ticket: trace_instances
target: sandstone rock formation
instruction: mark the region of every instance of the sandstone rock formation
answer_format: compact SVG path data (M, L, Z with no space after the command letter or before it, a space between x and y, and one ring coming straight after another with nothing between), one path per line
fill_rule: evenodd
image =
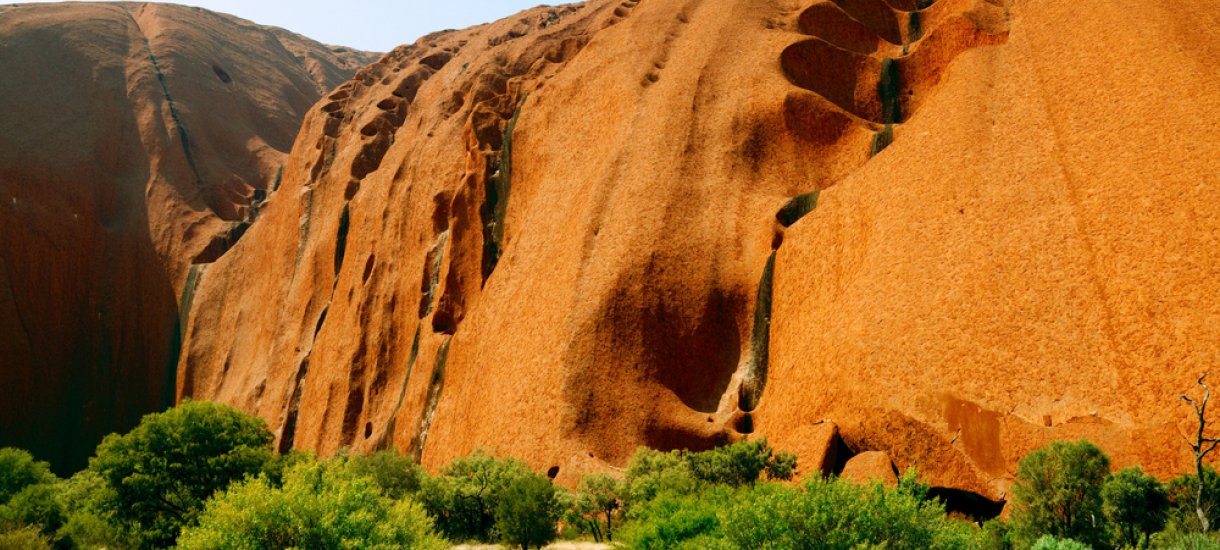
M192 263L212 261L256 218L259 204L271 190L306 111L324 94L373 58L368 54L325 46L285 31L194 8L158 4L72 3L0 6L0 264L0 444L26 447L64 472L80 466L104 433L130 428L140 416L172 401L178 341L179 298Z
M434 468L479 446L522 457L569 484L586 471L621 465L637 446L704 448L751 434L800 452L803 463L839 472L852 454L883 450L900 471L914 465L967 515L1004 498L1019 456L1051 438L1090 436L1122 465L1140 463L1164 476L1188 464L1175 429L1188 418L1174 396L1218 360L1220 267L1220 144L1204 135L1220 118L1211 54L1220 51L1219 14L1207 0L1152 4L1130 0L594 0L560 8L537 8L493 24L433 35L392 52L329 95L307 118L284 170L283 186L242 241L203 273L197 287L179 374L178 395L224 400L268 419L282 449L400 448Z
M841 473L842 478L860 483L869 483L878 482L891 486L898 485L898 476L894 466L888 454L884 451L867 451L854 456L845 465Z

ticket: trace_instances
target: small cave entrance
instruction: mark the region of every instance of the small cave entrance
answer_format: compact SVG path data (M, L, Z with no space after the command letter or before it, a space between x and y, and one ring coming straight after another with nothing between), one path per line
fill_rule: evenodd
M754 431L754 423L752 415L749 413L745 413L735 422L735 427L736 431L742 434L752 434Z
M223 83L228 84L232 84L232 79L230 75L223 69L218 65L213 64L212 67L216 75Z
M848 446L839 433L836 431L827 449L825 459L823 465L823 475L828 476L840 476L844 470L847 464L857 453Z
M932 487L929 491L929 498L940 500L944 505L948 515L958 517L980 524L999 516L1005 505L1005 501L995 501L973 492L949 487Z
M552 480L556 479L558 475L560 470L559 466L551 466L547 471L547 477Z

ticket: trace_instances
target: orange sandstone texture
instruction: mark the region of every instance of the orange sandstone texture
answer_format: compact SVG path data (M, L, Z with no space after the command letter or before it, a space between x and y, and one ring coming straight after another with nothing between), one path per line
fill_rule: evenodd
M891 486L897 485L898 477L893 464L888 454L884 451L869 451L858 454L847 461L841 473L843 479L865 484L876 482Z
M158 4L73 3L0 6L0 259L0 445L24 446L65 472L80 466L104 433L130 428L141 415L173 401L179 300L192 263L214 260L257 215L257 207L271 187L307 110L325 93L372 59L368 54L333 49L278 29L192 8Z
M537 8L492 24L430 35L363 69L310 112L285 167L283 186L242 241L203 273L196 290L179 373L178 395L227 401L268 419L282 449L399 448L434 468L480 447L520 457L572 484L584 472L622 465L637 446L705 448L752 434L799 453L805 468L840 472L852 453L882 452L900 471L915 466L935 485L1003 500L1019 457L1051 438L1091 436L1122 465L1142 463L1163 476L1187 465L1183 446L1171 442L1184 420L1173 396L1217 360L1218 145L1205 134L1220 116L1209 53L1220 51L1211 0L1156 4L1119 1L940 0L928 7L905 0L599 0L558 8Z

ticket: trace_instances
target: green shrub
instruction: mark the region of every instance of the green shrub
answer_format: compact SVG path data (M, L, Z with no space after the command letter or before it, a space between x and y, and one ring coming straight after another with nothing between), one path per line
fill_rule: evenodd
M524 550L531 546L540 547L556 539L556 527L561 510L555 489L549 479L535 474L513 479L499 496L495 510L495 527L505 544L518 545Z
M1167 531L1156 538L1155 548L1166 550L1220 550L1220 541L1213 537L1200 533L1193 533L1169 532Z
M626 487L623 481L605 474L593 474L582 477L571 508L576 514L569 516L571 521L587 524L595 539L600 542L603 537L597 515L603 515L605 528L604 538L613 542L613 517L615 512L623 506Z
M199 517L198 525L185 528L179 541L180 549L270 548L394 548L441 549L447 545L432 532L431 523L422 508L409 498L397 501L385 497L371 477L355 475L344 466L302 461L285 472L283 488L276 488L263 476L236 484L210 501Z
M680 451L664 452L640 447L628 462L625 480L628 506L633 506L651 501L661 494L669 493L679 495L692 493L698 488L698 481Z
M696 479L706 483L742 486L755 483L774 461L774 452L764 439L745 440L706 451L686 454L686 458L690 465L690 469ZM775 466L777 470L791 478L791 472L795 467L795 457L785 454L784 464ZM790 459L792 464L787 464Z
M1029 544L1045 535L1076 540L1095 546L1106 546L1108 530L1102 508L1101 488L1109 473L1109 458L1091 442L1082 440L1076 442L1056 441L1028 455L1020 461L1017 471L1017 479L1012 489L1014 509L1011 518L1011 524L1019 541Z
M641 447L629 461L624 482L625 503L629 506L646 502L666 493L677 495L693 494L708 485L746 486L756 483L765 473L769 479L784 480L790 479L796 474L797 460L795 455L785 452L775 452L764 439L742 441L701 452L676 451L662 452Z
M66 520L64 509L59 500L57 487L52 484L44 483L28 486L11 498L8 503L0 507L0 529L9 529L27 526L39 528L45 536L53 537Z
M135 429L124 435L110 435L105 438L90 461L90 469L98 473L109 488L101 508L119 523L143 547L166 547L174 542L183 526L191 525L208 497L233 482L259 472L271 456L270 447L272 436L261 419L246 415L230 407L201 401L188 401L163 413L146 415Z
M923 500L909 491L887 488L879 484L864 486L836 479L826 480L815 478L798 487L767 484L740 499L726 517L723 529L727 539L739 548L818 548L828 550L862 548L883 545L888 549L957 549L976 548L983 545L982 532L969 524L948 518L940 502Z
M295 466L302 463L317 462L317 457L313 452L293 449L286 453L280 454L274 454L264 465L262 469L262 474L265 475L273 487L282 487L285 474Z
M0 530L0 548L7 550L50 550L53 548L50 542L46 537L42 535L37 527L27 527L29 526L10 530Z
M11 448L0 448L0 504L6 503L19 492L32 485L55 483L58 479L51 471L47 462L38 461L26 450Z
M354 475L368 477L373 480L386 497L396 500L409 496L414 496L420 491L422 480L425 476L423 470L412 458L387 450L365 455L357 455L333 458L332 461L341 461L342 465Z
M1168 515L1170 525L1179 531L1186 532L1198 531L1201 529L1195 506L1195 496L1199 481L1194 472L1173 477L1168 484L1168 493L1170 504ZM1220 477L1214 468L1205 465L1203 469L1203 508L1211 526L1220 525Z
M1091 550L1091 546L1069 539L1057 539L1050 535L1045 535L1036 541L1031 548L1031 550Z
M454 541L474 540L488 542L494 541L499 538L495 532L495 511L500 495L514 480L533 475L528 466L516 459L499 459L476 450L470 456L454 460L442 470L441 475L425 478L421 485L420 498L430 516L434 518L438 530L447 538Z
M740 490L724 486L712 486L701 491L682 494L664 490L656 498L633 507L628 515L629 520L620 530L629 547L643 550L678 549L695 549L725 547L730 543L723 538L720 515L733 503Z
M1142 537L1144 548L1149 545L1151 535L1162 530L1166 526L1169 503L1167 490L1157 479L1145 473L1138 467L1131 467L1112 475L1102 487L1103 511L1114 527L1120 542L1125 546L1139 547Z
M104 505L110 498L111 491L103 478L96 472L86 469L74 475L60 484L59 497L67 514L66 521L57 534L58 541L70 541L70 545L83 548L97 548L120 549L132 547L127 536L111 519L110 515L105 512Z

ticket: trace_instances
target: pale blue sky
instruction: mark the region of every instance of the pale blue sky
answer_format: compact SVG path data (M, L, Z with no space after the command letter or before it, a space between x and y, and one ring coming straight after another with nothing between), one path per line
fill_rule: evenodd
M497 20L527 8L546 3L566 3L570 0L405 0L183 0L174 2L232 14L261 24L278 26L328 44L346 46L372 51L385 52L399 45L413 42L419 37L430 32L450 28L460 28ZM26 3L19 0L0 0L0 3Z

